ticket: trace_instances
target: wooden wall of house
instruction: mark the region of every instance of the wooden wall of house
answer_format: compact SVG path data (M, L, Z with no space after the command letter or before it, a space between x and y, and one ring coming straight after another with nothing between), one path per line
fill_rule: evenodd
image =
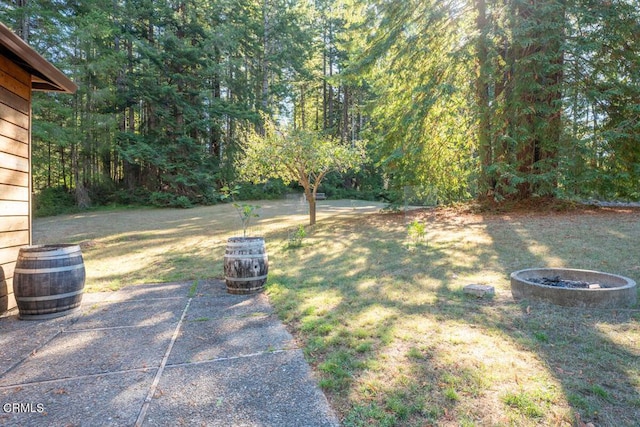
M31 235L30 177L30 146L31 75L8 58L0 54L0 313L15 306L12 282L13 273L20 246L30 245Z

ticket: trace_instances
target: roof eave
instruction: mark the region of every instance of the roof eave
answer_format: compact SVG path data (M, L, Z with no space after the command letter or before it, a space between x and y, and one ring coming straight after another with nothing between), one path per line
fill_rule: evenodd
M32 90L64 92L63 93L76 93L78 86L68 78L59 70L39 54L9 29L4 24L0 23L0 43L16 56L24 63L20 64L27 69L32 75Z

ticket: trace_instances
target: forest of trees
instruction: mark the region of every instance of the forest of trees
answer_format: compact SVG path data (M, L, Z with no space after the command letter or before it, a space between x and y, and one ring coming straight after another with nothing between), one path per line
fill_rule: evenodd
M75 95L37 93L33 105L32 160L36 193L54 189L71 193L79 205L144 202L169 207L215 202L217 188L238 181L237 162L247 127L259 130L264 114L284 126L303 129L339 139L343 144L365 141L369 160L357 173L335 175L324 184L372 197L396 198L406 186L445 202L473 197L501 201L543 196L640 199L640 7L635 0L6 0L0 2L0 19L81 87ZM260 188L260 192L284 191L281 182Z

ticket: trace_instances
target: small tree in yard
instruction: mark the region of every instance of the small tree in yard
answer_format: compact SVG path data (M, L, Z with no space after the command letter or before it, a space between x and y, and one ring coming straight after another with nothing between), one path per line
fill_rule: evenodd
M255 183L263 181L269 178L281 178L287 185L291 182L298 182L304 189L305 195L309 205L310 225L314 225L316 221L316 193L324 177L331 171L345 172L351 169L356 170L365 158L363 146L360 142L355 142L346 144L328 136L319 133L306 130L296 129L285 132L277 129L273 122L265 119L264 136L254 131L249 131L244 146L244 156L241 160L240 169L243 177Z

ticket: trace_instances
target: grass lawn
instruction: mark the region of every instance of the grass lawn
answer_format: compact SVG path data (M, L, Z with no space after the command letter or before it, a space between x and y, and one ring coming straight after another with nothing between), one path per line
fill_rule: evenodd
M640 309L595 310L557 307L540 303L515 303L511 297L508 276L513 271L530 267L565 267L601 270L640 279L640 209L584 209L560 212L478 214L460 210L442 209L383 215L365 202L322 203L318 223L297 246L291 244L296 227L307 222L303 204L264 201L262 216L252 231L265 235L271 264L267 292L279 315L298 340L329 399L345 425L460 426L555 425L637 426L640 419ZM88 274L87 290L99 291L131 284L222 277L222 259L227 237L236 234L239 222L231 205L182 210L133 210L53 217L34 221L35 243L81 242ZM470 283L494 285L496 297L482 300L463 294L461 288ZM408 235L407 224L415 219L425 225L425 236L420 239Z

